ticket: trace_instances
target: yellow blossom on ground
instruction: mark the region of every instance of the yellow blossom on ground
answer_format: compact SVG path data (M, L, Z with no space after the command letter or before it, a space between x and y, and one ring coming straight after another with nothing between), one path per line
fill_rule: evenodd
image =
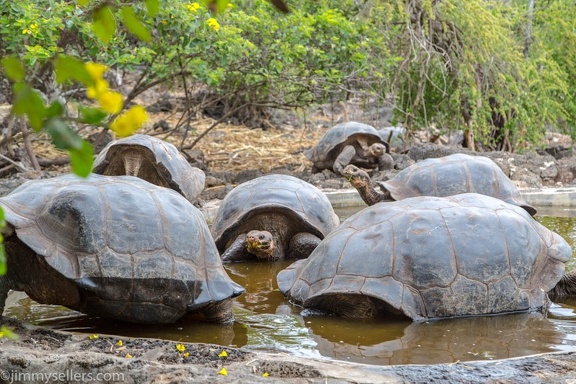
M176 349L180 352L182 352L187 348L182 344L180 343L176 345Z
M125 355L125 358L132 358L132 355L128 353Z
M122 340L118 340L116 343L117 346L121 347L123 346L123 342Z
M228 356L226 351L224 350L217 356L224 358Z
M188 352L186 352L182 355L186 358L190 356L190 353Z
M148 119L146 111L143 107L139 105L135 105L125 112L120 115L110 124L110 128L120 137L126 137L130 135L141 127ZM176 349L180 346L185 349L185 348L182 344L178 344Z
M98 95L98 101L100 105L104 110L110 114L116 114L122 111L123 105L123 96L118 92L107 90Z
M268 377L269 375L269 373L268 372L264 372L262 376L264 377Z
M218 31L220 28L220 26L218 22L215 18L208 18L206 22L214 31Z
M186 4L186 8L192 13L194 13L200 8L200 4L196 2L192 2L194 3Z
M218 374L226 376L227 375L227 371L225 367L223 367L218 373Z
M97 339L100 337L96 334L93 334L89 336L89 338L90 340Z

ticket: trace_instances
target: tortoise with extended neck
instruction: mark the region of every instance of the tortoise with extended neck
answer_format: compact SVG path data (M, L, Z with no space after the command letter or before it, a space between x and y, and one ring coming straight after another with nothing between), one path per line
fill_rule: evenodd
M60 305L91 315L137 323L173 323L181 318L194 315L207 321L228 323L233 321L232 299L245 290L230 279L223 266L202 213L178 193L131 176L104 176L92 174L87 180L71 175L27 182L0 199L7 223L4 235L4 241L7 257L7 274L0 277L0 315L9 289L24 291L38 303Z
M223 200L217 212L212 228L214 240L224 262L255 259L264 260L278 260L288 258L305 258L330 231L339 224L339 220L326 196L316 187L300 179L288 175L272 174L253 179L239 185L229 192Z
M494 197L523 208L532 215L536 215L536 209L524 201L516 187L512 182L493 161L486 157L461 154L455 154L438 158L430 158L416 163L400 172L390 180L373 182L367 172L352 165L346 167L343 172L343 176L355 187L366 204L372 205L378 202L399 200L419 196L449 196L462 193L477 193Z
M470 193L446 197L423 196L367 207L346 220L330 233L305 260L299 260L277 275L279 289L290 301L307 308L334 313L344 317L363 318L380 318L392 315L401 315L416 320L462 316L483 315L535 310L545 307L548 301L547 292L554 288L564 273L565 263L572 257L572 250L563 238L537 222L522 208L488 196ZM566 294L574 291L574 278L563 278L558 290Z
M336 174L341 175L344 168L349 164L353 164L361 167L381 170L392 169L394 162L389 153L389 146L387 142L383 140L376 129L369 125L356 122L348 122L336 125L327 131L315 146L305 151L304 154L309 160L313 162L312 172L316 173L326 169L333 170Z
M117 175L125 175L138 177L154 184L172 189L181 194L192 203L196 202L205 185L205 175L203 171L191 165L173 144L148 135L136 134L128 137L110 142L100 153L94 161L93 172L99 174L112 176Z

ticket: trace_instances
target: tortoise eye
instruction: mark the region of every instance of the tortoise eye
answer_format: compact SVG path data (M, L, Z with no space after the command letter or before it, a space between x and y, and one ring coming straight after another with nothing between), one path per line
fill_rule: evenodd
M265 236L263 235L259 235L259 239L262 240L264 240Z

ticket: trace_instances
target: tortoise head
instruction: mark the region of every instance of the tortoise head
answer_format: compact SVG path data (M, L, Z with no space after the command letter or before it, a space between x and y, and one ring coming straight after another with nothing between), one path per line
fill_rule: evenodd
M344 177L348 180L353 187L358 188L367 187L370 183L370 178L367 172L353 165L349 165L344 168L342 173Z
M377 142L370 145L369 150L370 155L374 157L378 158L385 154L385 153L389 152L388 148L383 144L379 142Z
M256 255L260 259L270 259L273 257L275 246L272 234L268 231L252 230L246 236L246 244L248 252Z

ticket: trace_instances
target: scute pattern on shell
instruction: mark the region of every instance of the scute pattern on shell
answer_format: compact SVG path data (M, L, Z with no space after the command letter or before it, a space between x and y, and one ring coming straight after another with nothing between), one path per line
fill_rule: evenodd
M97 174L103 174L112 162L117 161L116 157L121 155L122 151L127 148L131 148L139 150L152 163L158 172L167 183L170 188L175 190L192 202L196 201L203 190L205 186L205 175L203 171L198 168L191 166L185 158L173 144L148 135L140 134L135 134L128 137L110 142L99 154L94 161L93 172Z
M417 197L389 203L380 203L362 210L345 221L327 236L307 259L296 262L278 275L278 283L281 291L293 301L307 307L321 306L323 296L341 294L365 295L382 301L414 320L447 317L492 314L536 309L545 305L547 291L556 285L564 271L564 263L571 258L571 248L563 238L535 221L525 210L488 196L469 193L444 198L434 197Z
M523 208L533 215L537 213L535 209L524 201L513 182L504 174L500 167L489 158L482 156L473 156L465 154L454 154L438 158L430 158L416 163L400 172L390 180L381 182L395 200L399 200L419 196L449 196L462 193L477 193L494 197Z
M225 248L228 241L237 236L236 229L243 223L247 221L253 216L261 212L280 212L292 218L295 224L301 225L302 229L323 238L339 223L339 219L334 212L328 199L322 191L315 186L293 176L277 174L272 174L259 177L239 185L227 194L221 204L212 226L212 232L218 249L222 252Z
M170 189L159 187L132 176L104 176L92 174L87 180L71 175L27 182L0 200L8 222L15 228L17 237L47 261L46 273L58 273L76 284L84 299L77 311L135 322L173 322L188 312L193 312L211 303L222 301L241 294L244 290L230 279L224 269L202 213L179 194Z
M354 136L359 135L368 138L368 145L378 142L384 142L376 129L369 125L356 122L347 122L336 125L328 130L321 138L315 146L309 149L304 152L305 156L314 163L323 163L327 161L334 161L338 155L338 151L334 151L335 148L348 141L354 141Z

